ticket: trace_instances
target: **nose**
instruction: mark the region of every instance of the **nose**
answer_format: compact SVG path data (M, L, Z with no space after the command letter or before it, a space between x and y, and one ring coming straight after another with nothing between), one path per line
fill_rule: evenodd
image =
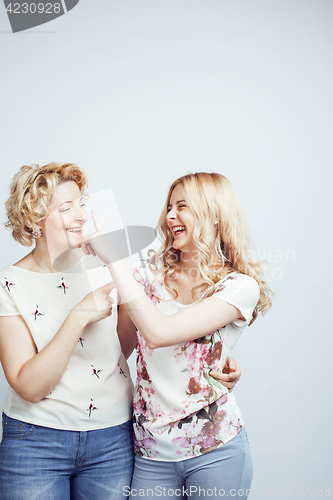
M85 223L88 219L88 216L84 206L82 206L78 205L76 208L75 214L74 216L75 220Z
M168 211L170 212L167 212L167 216L166 217L168 221L172 220L176 218L176 212L174 208L172 208Z

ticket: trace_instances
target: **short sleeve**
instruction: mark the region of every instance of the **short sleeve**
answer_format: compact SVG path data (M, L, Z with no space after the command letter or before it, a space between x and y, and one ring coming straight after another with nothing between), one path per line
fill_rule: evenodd
M14 302L7 291L4 288L2 284L0 284L0 316L6 316L19 315L21 314Z
M238 319L233 322L236 326L245 326L251 321L254 308L255 308L258 302L260 293L259 286L255 279L246 275L234 273L223 282L221 284L217 283L217 291L212 295L225 301L229 304L237 308L241 313L245 320Z

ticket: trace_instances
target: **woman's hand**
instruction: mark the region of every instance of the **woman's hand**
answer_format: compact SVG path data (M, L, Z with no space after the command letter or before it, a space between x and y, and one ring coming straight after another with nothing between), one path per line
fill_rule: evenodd
M228 388L229 392L231 392L236 384L239 380L241 376L241 370L236 361L231 357L227 357L224 367L221 373L217 371L213 370L210 371L210 375L220 382L223 385Z
M105 264L109 264L116 261L120 259L120 257L114 250L95 213L92 209L91 213L94 225L96 230L95 232L85 236L81 244L81 248L86 255L98 256Z
M109 295L114 285L110 283L88 294L80 303L71 310L64 322L52 339L42 350L38 351L27 325L22 316L0 316L0 358L6 378L9 384L22 399L32 403L37 403L48 395L60 381L66 369L79 338L88 324L99 321L111 315L111 308L114 301Z
M89 293L82 301L77 304L72 311L74 314L79 312L81 319L87 325L104 319L112 314L112 304L114 303L114 299L109 295L114 287L116 286L111 282Z

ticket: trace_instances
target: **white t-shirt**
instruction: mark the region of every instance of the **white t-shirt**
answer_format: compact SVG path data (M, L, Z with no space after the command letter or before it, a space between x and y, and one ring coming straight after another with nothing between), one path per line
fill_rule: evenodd
M259 300L259 286L253 278L239 273L233 273L217 284L214 295L234 306L240 311L245 320L237 320L214 332L201 338L177 345L153 350L148 347L143 337L138 333L137 381L134 393L134 414L135 452L145 458L164 461L178 461L194 457L208 452L228 442L242 429L243 421L233 393L223 386L209 374L211 368L222 371L226 359L252 317L253 310ZM147 267L137 266L132 273L156 306L168 316L192 305L183 305L171 299L162 280L153 282L157 278ZM153 283L153 295L150 290L150 283Z
M122 354L116 329L117 321L117 300L112 306L112 316L87 326L83 332L72 355L67 368L59 383L48 396L36 404L25 401L10 387L2 409L8 416L34 424L59 429L83 431L105 428L120 424L131 418L132 395L132 384L126 360ZM111 277L107 268L97 258L83 257L78 263L65 272L49 273L36 273L14 266L9 266L0 272L0 316L21 315L27 324L38 350L41 351L50 341L59 329L70 311L91 291L111 281ZM117 295L114 289L111 295ZM12 335L9 330L5 335Z

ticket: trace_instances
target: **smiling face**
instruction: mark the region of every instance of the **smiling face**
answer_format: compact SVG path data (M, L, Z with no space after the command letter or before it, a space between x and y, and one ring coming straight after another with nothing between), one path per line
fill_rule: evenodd
M83 229L88 217L85 209L86 199L81 194L77 184L73 181L68 181L57 185L52 194L51 202L49 208L50 212L44 221L44 230L46 237L48 246L50 251L59 253L70 248L76 248L80 246L83 238Z
M183 251L193 251L196 247L193 238L193 234L195 222L195 219L186 202L183 185L179 184L173 189L167 209L167 216L166 214L167 223L173 235L174 240L173 243L173 248Z

